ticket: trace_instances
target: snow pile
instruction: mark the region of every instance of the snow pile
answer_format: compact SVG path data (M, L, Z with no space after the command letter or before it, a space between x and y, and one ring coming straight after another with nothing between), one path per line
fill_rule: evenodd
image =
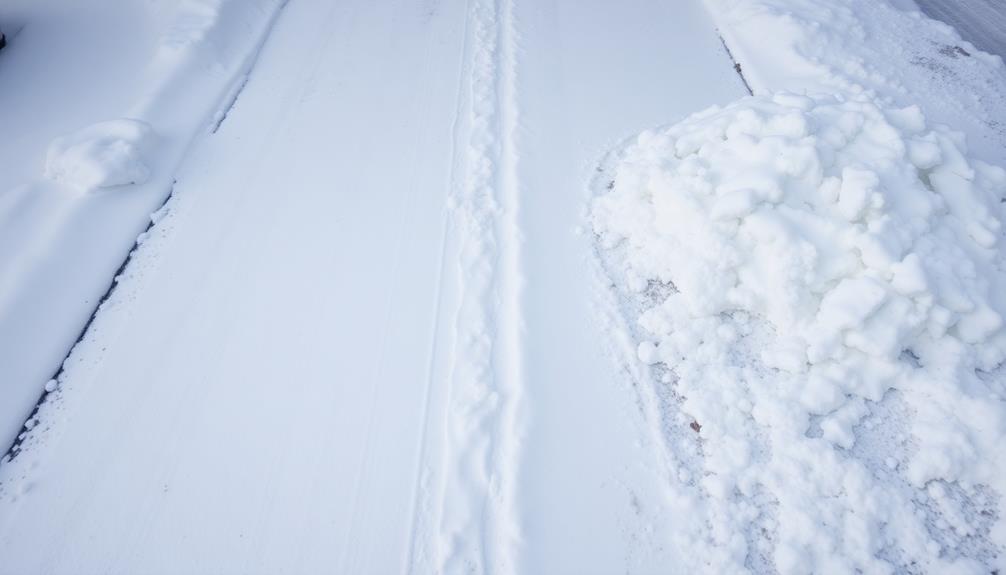
M638 313L639 356L679 399L681 408L699 432L702 457L679 477L696 495L678 502L680 514L701 516L684 539L687 547L709 546L701 555L720 571L748 568L760 557L783 573L913 570L988 573L1006 544L1006 528L997 498L1006 491L1006 388L999 368L1006 354L1006 278L1001 246L1006 171L970 157L962 134L928 126L918 107L883 108L868 97L810 97L782 94L745 99L728 107L706 110L666 130L646 132L612 159L607 189L593 201L592 220L609 271Z
M931 121L945 123L966 133L976 156L998 163L1006 162L1006 67L998 56L986 54L961 38L952 27L930 19L915 10L900 10L889 0L706 0L722 35L756 94L782 90L801 93L868 93L885 100L885 105L919 104Z
M64 137L55 139L48 148L44 177L83 192L99 188L144 183L150 177L150 170L143 159L150 153L155 136L152 128L145 122L128 119L119 119L95 124Z

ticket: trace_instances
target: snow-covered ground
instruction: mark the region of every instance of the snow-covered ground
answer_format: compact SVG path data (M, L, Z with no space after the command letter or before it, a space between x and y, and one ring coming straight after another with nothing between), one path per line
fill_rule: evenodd
M1003 231L1006 171L992 164L1005 158L1006 70L1001 59L981 52L946 26L926 19L911 6L869 1L707 0L727 45L755 96L722 109L713 107L669 128L645 132L609 157L598 179L592 213L599 253L624 306L636 359L650 366L637 376L666 425L666 446L676 478L675 515L703 518L677 530L687 548L701 549L698 569L806 572L989 572L1002 568L1006 531L998 500L1006 488L1006 380L1001 367L1006 354ZM702 438L698 446L683 447L678 429L691 426Z
M914 0L918 7L934 19L950 25L967 40L983 51L1006 58L1006 36L1003 32L1006 28L1006 4L998 0L970 0L962 2L958 0Z
M668 130L645 134L612 161L609 189L594 202L594 223L615 280L638 310L639 359L652 366L659 394L674 393L681 412L667 411L671 424L699 423L702 457L678 463L681 495L677 515L707 516L709 533L697 524L692 545L719 571L735 571L764 560L786 573L875 571L917 565L927 572L988 569L1002 543L995 496L1006 488L1006 421L1000 365L1006 353L1003 263L998 240L1006 172L966 156L952 134L927 128L918 109L881 109L868 99L813 98L786 94L748 100L694 117Z
M1006 567L1001 495L1006 489L1002 222L1006 182L1006 74L1003 63L922 14L910 0L451 1L185 0L69 2L13 0L0 8L11 43L0 59L0 98L0 343L0 436L16 442L0 465L0 573L241 573L988 572Z
M298 1L285 7L243 91L216 133L201 137L173 176L174 194L66 367L13 460L2 467L3 570L20 571L191 570L389 572L412 566L417 572L509 570L567 572L658 571L675 557L650 526L670 527L662 508L660 453L648 446L651 430L638 416L634 394L605 355L604 327L596 318L589 241L575 233L598 158L629 134L716 101L725 103L745 93L700 2L671 9L659 2L541 4L479 1L436 4ZM649 64L656 55L690 53L655 81Z
M209 131L253 61L256 50L279 7L280 1L164 0L140 4L129 0L97 0L83 4L58 0L11 0L0 5L0 21L11 40L0 54L0 124L4 129L0 144L0 327L4 344L0 346L0 438L13 438L85 325L138 235L150 224L148 216L162 204L170 192L175 170L195 135Z

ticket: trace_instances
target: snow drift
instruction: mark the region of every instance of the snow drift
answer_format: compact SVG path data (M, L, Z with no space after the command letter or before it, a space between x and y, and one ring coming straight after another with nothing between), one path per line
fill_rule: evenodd
M667 129L647 132L612 157L607 188L593 201L592 220L608 270L638 312L638 356L681 397L682 410L700 424L704 468L682 476L706 503L686 511L706 515L709 531L696 528L688 545L709 544L709 560L716 569L737 570L759 552L781 572L890 572L893 566L934 571L989 572L1006 542L997 495L1006 492L1006 393L1000 367L1006 353L1006 286L1001 248L1006 171L970 157L962 134L928 125L919 108L884 108L868 96L816 97L778 94L748 98L725 108L709 109Z

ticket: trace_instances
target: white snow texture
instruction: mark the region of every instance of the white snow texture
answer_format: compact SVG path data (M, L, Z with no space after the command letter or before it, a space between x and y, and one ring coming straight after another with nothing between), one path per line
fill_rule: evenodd
M1006 573L1006 262L1003 258L1006 170L1006 66L903 0L636 0L588 3L571 0L148 0L11 0L0 4L0 23L11 39L1 63L0 120L0 434L15 442L0 462L0 573L159 572L661 573Z
M120 119L95 124L72 134L55 140L48 149L45 172L46 177L81 191L88 191L100 188L145 183L149 177L150 171L143 158L150 152L154 138L153 130L147 123L138 120Z
M624 266L612 272L641 307L639 359L669 371L684 412L700 423L704 457L696 485L707 499L706 517L712 526L709 552L717 569L741 569L752 550L743 536L759 523L780 573L886 571L895 565L978 573L1006 541L1006 531L987 490L1006 491L1006 414L1002 378L989 376L1006 357L1004 280L1001 235L1006 172L969 156L962 134L927 125L919 108L884 109L867 97L810 97L780 94L746 99L722 109L712 108L668 129L643 134L616 157L610 190L593 201L593 224L603 246ZM894 409L907 413L903 419L885 419L880 413ZM931 513L915 512L919 503Z

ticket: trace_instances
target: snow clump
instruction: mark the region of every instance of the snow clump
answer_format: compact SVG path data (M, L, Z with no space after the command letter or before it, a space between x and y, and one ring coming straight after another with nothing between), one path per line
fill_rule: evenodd
M592 220L606 268L638 314L639 359L670 379L682 414L701 425L702 469L694 470L708 528L685 545L708 544L707 565L724 572L749 568L759 553L781 573L922 571L980 573L1002 565L1006 526L998 498L1006 493L1006 391L1001 365L1006 355L1006 279L1002 249L1006 171L970 157L963 136L946 128L929 126L918 107L884 109L866 95L807 97L785 93L747 98L724 108L711 108L667 129L645 132L613 157L606 188L592 202Z
M45 177L81 192L85 192L106 187L145 183L151 174L144 159L150 152L154 138L154 132L150 125L142 121L129 119L118 119L92 125L67 136L58 138L51 143L48 150L45 171Z

